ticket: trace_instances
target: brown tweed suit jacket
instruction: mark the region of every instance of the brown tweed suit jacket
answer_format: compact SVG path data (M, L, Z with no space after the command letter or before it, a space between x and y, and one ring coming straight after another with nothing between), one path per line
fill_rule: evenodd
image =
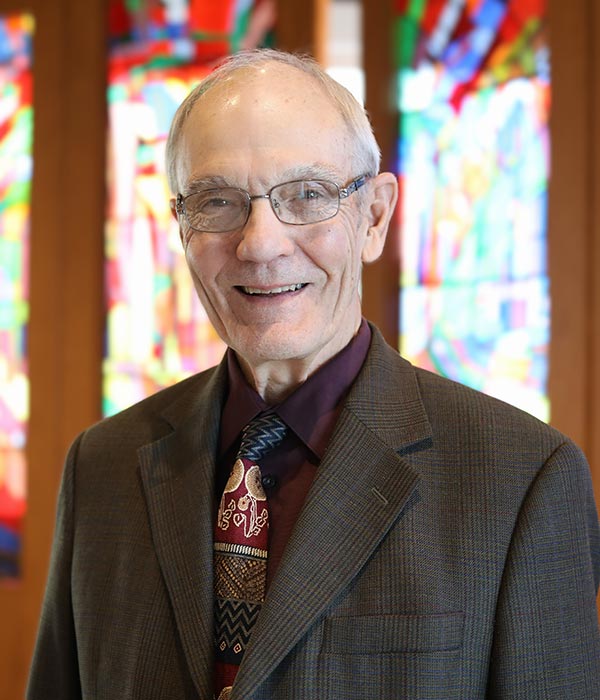
M237 679L233 698L250 700L455 699L598 700L600 696L600 642L595 605L600 567L599 529L587 465L580 451L563 435L511 407L407 364L375 332L368 358L350 394L266 600ZM75 441L67 460L60 497L53 557L28 692L28 699L177 700L212 697L212 651L213 629L212 552L214 460L226 374L223 364L164 391L89 429Z

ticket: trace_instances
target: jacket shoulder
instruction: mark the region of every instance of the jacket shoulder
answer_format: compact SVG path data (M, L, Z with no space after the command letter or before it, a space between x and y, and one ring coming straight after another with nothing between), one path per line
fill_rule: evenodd
M208 402L213 402L220 407L220 401L226 381L226 371L222 362L221 364L194 375L161 390L147 397L114 415L105 418L85 430L82 435L82 441L88 444L93 443L106 445L107 440L114 442L116 437L124 436L127 441L142 444L164 436L187 417L194 414Z
M411 405L411 416L425 416L429 424L434 447L448 451L468 448L481 454L502 453L508 456L520 456L531 463L537 463L540 456L547 456L560 446L571 442L569 438L556 429L523 410L506 402L430 371L414 366L384 341L379 332L374 329L372 346L368 360L368 377L377 390L368 397L371 402L375 400L396 414L407 411L406 406Z

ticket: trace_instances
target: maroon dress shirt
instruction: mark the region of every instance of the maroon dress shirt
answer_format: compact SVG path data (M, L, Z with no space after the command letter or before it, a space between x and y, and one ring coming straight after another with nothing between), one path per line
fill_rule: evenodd
M321 367L280 404L272 407L288 426L288 431L281 445L261 459L262 482L269 501L269 551L267 585L271 582L314 477L318 466L323 457L346 396L366 358L371 338L370 329L364 318L356 335L346 347ZM229 388L221 419L216 485L216 499L218 503L237 453L243 429L257 414L270 408L245 379L233 351L229 349L227 353Z

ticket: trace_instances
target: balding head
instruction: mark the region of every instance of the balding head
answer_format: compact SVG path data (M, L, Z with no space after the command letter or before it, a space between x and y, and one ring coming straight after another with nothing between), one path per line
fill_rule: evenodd
M311 78L310 82L302 81L302 89L307 92L306 97L310 99L310 90L305 87L314 81L314 89L321 91L330 101L332 109L338 113L348 133L348 140L351 150L350 156L354 171L372 176L378 173L380 162L380 152L372 131L371 125L364 109L347 89L334 80L311 58L268 49L259 49L237 53L230 57L219 66L194 89L190 93L178 109L171 126L166 148L166 165L168 181L172 192L181 191L182 185L177 178L177 161L180 154L182 132L191 112L196 108L201 108L201 98L216 87L251 79L253 74L258 74L268 63L275 63L280 69L276 73L293 82L298 80L297 71Z

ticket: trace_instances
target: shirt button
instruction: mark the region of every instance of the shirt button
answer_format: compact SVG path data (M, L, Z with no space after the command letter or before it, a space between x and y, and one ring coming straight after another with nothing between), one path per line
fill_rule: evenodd
M261 480L262 484L265 489L273 489L277 484L277 480L275 476L270 474L263 475Z

